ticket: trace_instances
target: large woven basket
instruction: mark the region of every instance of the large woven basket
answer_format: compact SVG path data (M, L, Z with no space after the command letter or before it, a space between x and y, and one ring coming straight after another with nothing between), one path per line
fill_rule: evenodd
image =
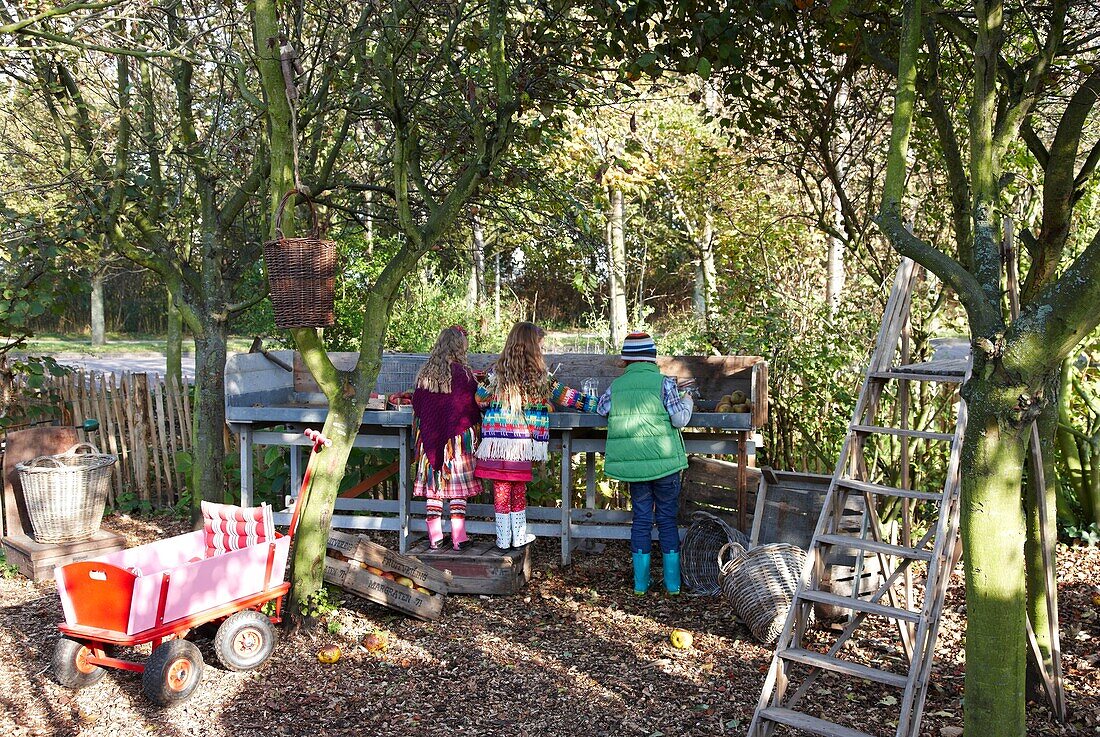
M724 546L718 553L719 576L722 593L738 618L745 622L756 639L765 644L774 644L781 633L799 581L806 558L805 552L799 547L784 543L760 545L748 550L736 542Z
M718 558L719 551L729 543L737 543L748 549L749 541L747 536L718 517L705 511L697 510L691 514L691 524L684 537L681 547L682 582L688 592L697 595L713 596L720 593Z
M50 456L41 456L16 466L20 479L35 540L42 543L65 543L88 539L99 529L109 489L111 468L117 460L115 456L101 453L92 444L82 443L74 446L62 454Z
M276 238L263 244L263 251L277 328L326 327L334 325L334 290L337 259L337 247L333 241L322 239L315 205L309 197L297 189L291 189L281 198L276 213ZM282 232L282 219L287 204L291 197L301 194L309 206L311 217L311 231L307 237L285 238Z

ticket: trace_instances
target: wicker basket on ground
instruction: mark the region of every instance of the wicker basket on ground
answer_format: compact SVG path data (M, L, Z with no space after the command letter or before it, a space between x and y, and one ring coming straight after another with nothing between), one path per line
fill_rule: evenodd
M89 539L99 530L110 484L111 468L117 460L115 456L101 453L91 444L81 443L58 455L38 457L16 465L35 541L42 543L65 543Z
M806 560L806 553L799 547L784 543L760 545L749 550L737 543L730 543L723 547L718 554L719 577L722 593L738 618L745 622L756 639L765 644L774 644L781 633Z
M263 251L272 301L274 308L276 326L280 328L327 327L334 324L334 289L337 260L337 247L333 241L322 239L315 205L309 197L297 189L291 189L280 200L276 213L276 238L263 244ZM283 237L282 218L288 201L295 195L301 195L309 206L311 217L311 229L308 236L294 238Z
M729 543L737 543L746 549L750 544L746 535L711 513L700 510L692 513L690 526L685 535L681 548L682 581L689 594L712 596L720 593L718 558L719 551Z

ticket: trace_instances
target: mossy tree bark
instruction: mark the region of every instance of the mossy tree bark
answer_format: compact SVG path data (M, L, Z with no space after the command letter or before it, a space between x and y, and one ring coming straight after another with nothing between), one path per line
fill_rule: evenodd
M332 513L348 457L380 369L385 335L401 282L456 221L481 181L495 169L515 134L518 111L505 52L507 13L503 0L490 0L487 9L487 58L489 74L487 95L470 80L457 92L468 113L472 144L455 167L455 178L445 190L429 187L421 166L422 136L417 119L417 105L426 104L414 95L407 95L400 69L408 44L405 32L417 33L417 23L402 23L420 9L400 1L385 10L388 21L371 36L357 28L352 43L364 45L368 51L354 59L372 70L393 136L391 155L392 192L399 228L406 238L403 244L365 294L359 358L353 370L337 371L328 356L318 329L296 329L291 332L302 358L330 403L323 431L333 444L311 460L312 485L302 509L294 555L289 619L296 624L310 623L317 610L318 596L323 583L323 561ZM280 197L294 185L291 115L276 39L281 35L274 0L256 0L253 6L253 38L266 104L272 166L268 189L272 214ZM461 19L455 19L440 43L454 49ZM284 221L283 233L289 235L293 228ZM365 28L369 5L359 26Z
M1100 321L1100 233L1057 278L1081 172L1074 170L1083 124L1096 98L1092 74L1066 106L1048 156L1044 156L1044 227L1038 236L1024 234L1034 264L1025 283L1020 316L1012 321L1002 298L997 207L1002 155L1029 117L1063 34L1065 3L1052 4L1048 38L1008 97L998 97L999 62L1003 39L1001 2L976 3L976 32L957 33L974 51L972 104L968 121L971 158L967 182L956 159L952 178L955 202L970 188L971 218L958 232L960 261L906 230L902 214L909 140L916 104L917 59L922 36L921 0L908 0L905 5L893 123L881 209L877 222L896 250L926 266L957 293L969 317L974 360L972 376L963 388L969 415L961 462L961 511L967 602L965 732L986 737L1023 737L1026 733L1025 706L1026 639L1025 618L1029 610L1039 631L1047 622L1037 509L1020 496L1032 423L1038 418L1049 473L1057 398L1057 380L1061 361ZM926 87L931 114L945 151L960 150L933 84ZM1052 490L1047 487L1048 513L1053 509ZM1049 652L1050 641L1039 644Z

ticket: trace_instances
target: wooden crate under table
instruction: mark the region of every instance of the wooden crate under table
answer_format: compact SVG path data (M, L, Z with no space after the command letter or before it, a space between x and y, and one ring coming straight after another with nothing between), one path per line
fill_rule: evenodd
M454 551L446 541L438 550L430 550L427 538L421 538L411 543L409 552L431 567L449 571L452 576L449 593L460 594L513 595L522 591L531 577L534 543L505 551L496 548L493 539L474 540L468 548L462 551Z

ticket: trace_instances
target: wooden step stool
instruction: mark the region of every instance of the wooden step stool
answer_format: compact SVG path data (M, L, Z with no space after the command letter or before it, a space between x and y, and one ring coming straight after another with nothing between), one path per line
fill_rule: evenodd
M504 551L496 547L492 539L471 540L471 545L463 551L455 551L446 540L438 550L431 550L427 538L423 537L410 543L409 553L435 569L449 571L452 577L448 593L457 594L498 595L505 596L517 594L524 589L532 574L533 548L537 541L520 548L514 548Z

